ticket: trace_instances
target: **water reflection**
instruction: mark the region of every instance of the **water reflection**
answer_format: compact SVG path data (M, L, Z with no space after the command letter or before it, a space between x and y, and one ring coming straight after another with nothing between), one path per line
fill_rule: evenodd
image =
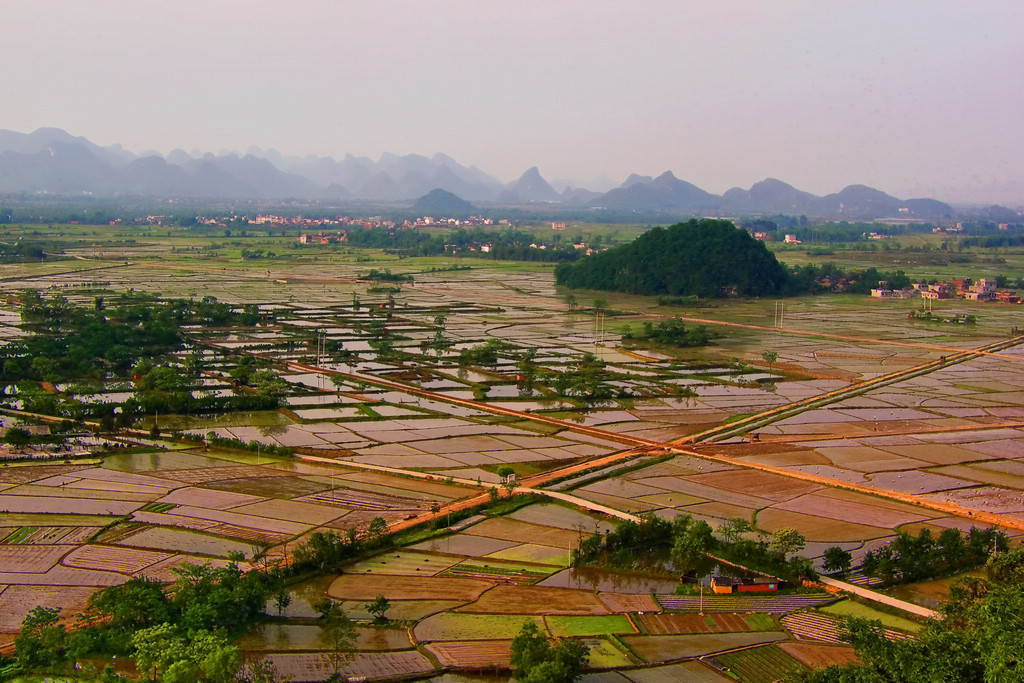
M324 600L328 587L336 577L333 574L309 579L290 586L291 601L289 605L281 611L281 616L292 618L315 618L319 616L313 606ZM278 616L277 604L272 600L268 600L265 607L265 613L274 616Z
M661 577L648 576L632 573L628 574L611 572L593 567L574 567L559 572L539 583L540 586L562 587L597 591L635 594L670 593L674 591L677 582Z

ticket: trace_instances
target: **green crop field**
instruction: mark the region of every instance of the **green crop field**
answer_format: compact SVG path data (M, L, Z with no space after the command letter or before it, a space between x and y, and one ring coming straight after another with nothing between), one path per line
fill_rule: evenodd
M588 636L612 634L631 634L637 632L626 615L616 615L602 616L546 616L545 620L551 633L556 636Z
M895 615L889 614L852 600L844 600L821 608L821 611L834 616L852 616L881 621L886 627L915 633L921 629L921 624Z

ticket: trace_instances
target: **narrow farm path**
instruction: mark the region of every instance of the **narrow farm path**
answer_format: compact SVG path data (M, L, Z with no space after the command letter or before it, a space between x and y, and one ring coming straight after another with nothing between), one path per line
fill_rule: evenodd
M891 606L916 615L933 619L942 619L941 614L934 610L918 605L882 594L864 587L827 577L820 577L819 581L824 584L871 601Z

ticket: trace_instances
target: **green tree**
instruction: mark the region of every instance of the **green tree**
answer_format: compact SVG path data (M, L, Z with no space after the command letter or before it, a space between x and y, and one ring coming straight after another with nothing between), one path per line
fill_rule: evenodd
M370 522L368 526L367 533L371 541L379 542L385 538L388 532L388 524L382 517L374 517Z
M764 351L762 354L762 358L769 366L769 373L771 378L773 372L773 367L774 363L778 360L778 353L774 351Z
M714 539L712 530L709 524L702 520L692 521L683 529L677 529L674 535L671 557L674 566L677 571L689 571L714 545Z
M522 628L512 641L510 663L514 670L514 676L520 679L524 678L535 667L548 659L551 647L546 636L542 634L536 622L531 620L525 622Z
M25 429L18 427L9 427L6 431L3 438L3 442L19 449L23 448L31 442L31 433Z
M65 627L59 623L60 609L37 606L31 610L21 623L21 630L14 640L16 661L25 668L56 664L65 658L65 642L66 636Z
M826 549L823 556L824 560L823 566L826 572L837 572L843 574L850 570L852 563L852 554L838 546L833 546Z
M735 544L742 538L742 536L752 530L749 520L739 517L735 517L729 519L718 528L718 532L728 543Z
M351 659L356 643L356 631L355 626L338 603L326 599L314 606L320 616L320 642L329 649L328 658L333 669L334 676L340 678L342 669L345 663Z
M781 528L772 533L769 538L768 545L770 550L783 558L790 554L798 552L804 548L806 544L806 539L801 533L794 529L790 528Z
M382 594L378 594L374 600L365 605L365 609L378 620L382 621L386 621L385 613L390 609L390 601Z
M290 591L287 587L280 587L274 594L274 602L279 617L283 615L284 612L292 602L292 595Z
M583 641L564 638L559 645L552 647L545 636L534 621L527 621L512 642L510 662L514 669L514 677L525 683L570 683L579 680L589 657L589 649Z

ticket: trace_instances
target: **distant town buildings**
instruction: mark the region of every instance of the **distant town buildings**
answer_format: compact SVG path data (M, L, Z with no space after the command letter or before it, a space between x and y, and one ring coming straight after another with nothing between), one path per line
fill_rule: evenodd
M974 281L970 277L935 283L915 283L910 287L896 290L888 288L888 282L880 281L878 288L871 290L871 297L882 299L905 299L918 297L928 300L948 300L959 299L975 301L997 301L1007 303L1020 303L1021 299L1015 292L1008 290L997 290L996 280L984 278Z

